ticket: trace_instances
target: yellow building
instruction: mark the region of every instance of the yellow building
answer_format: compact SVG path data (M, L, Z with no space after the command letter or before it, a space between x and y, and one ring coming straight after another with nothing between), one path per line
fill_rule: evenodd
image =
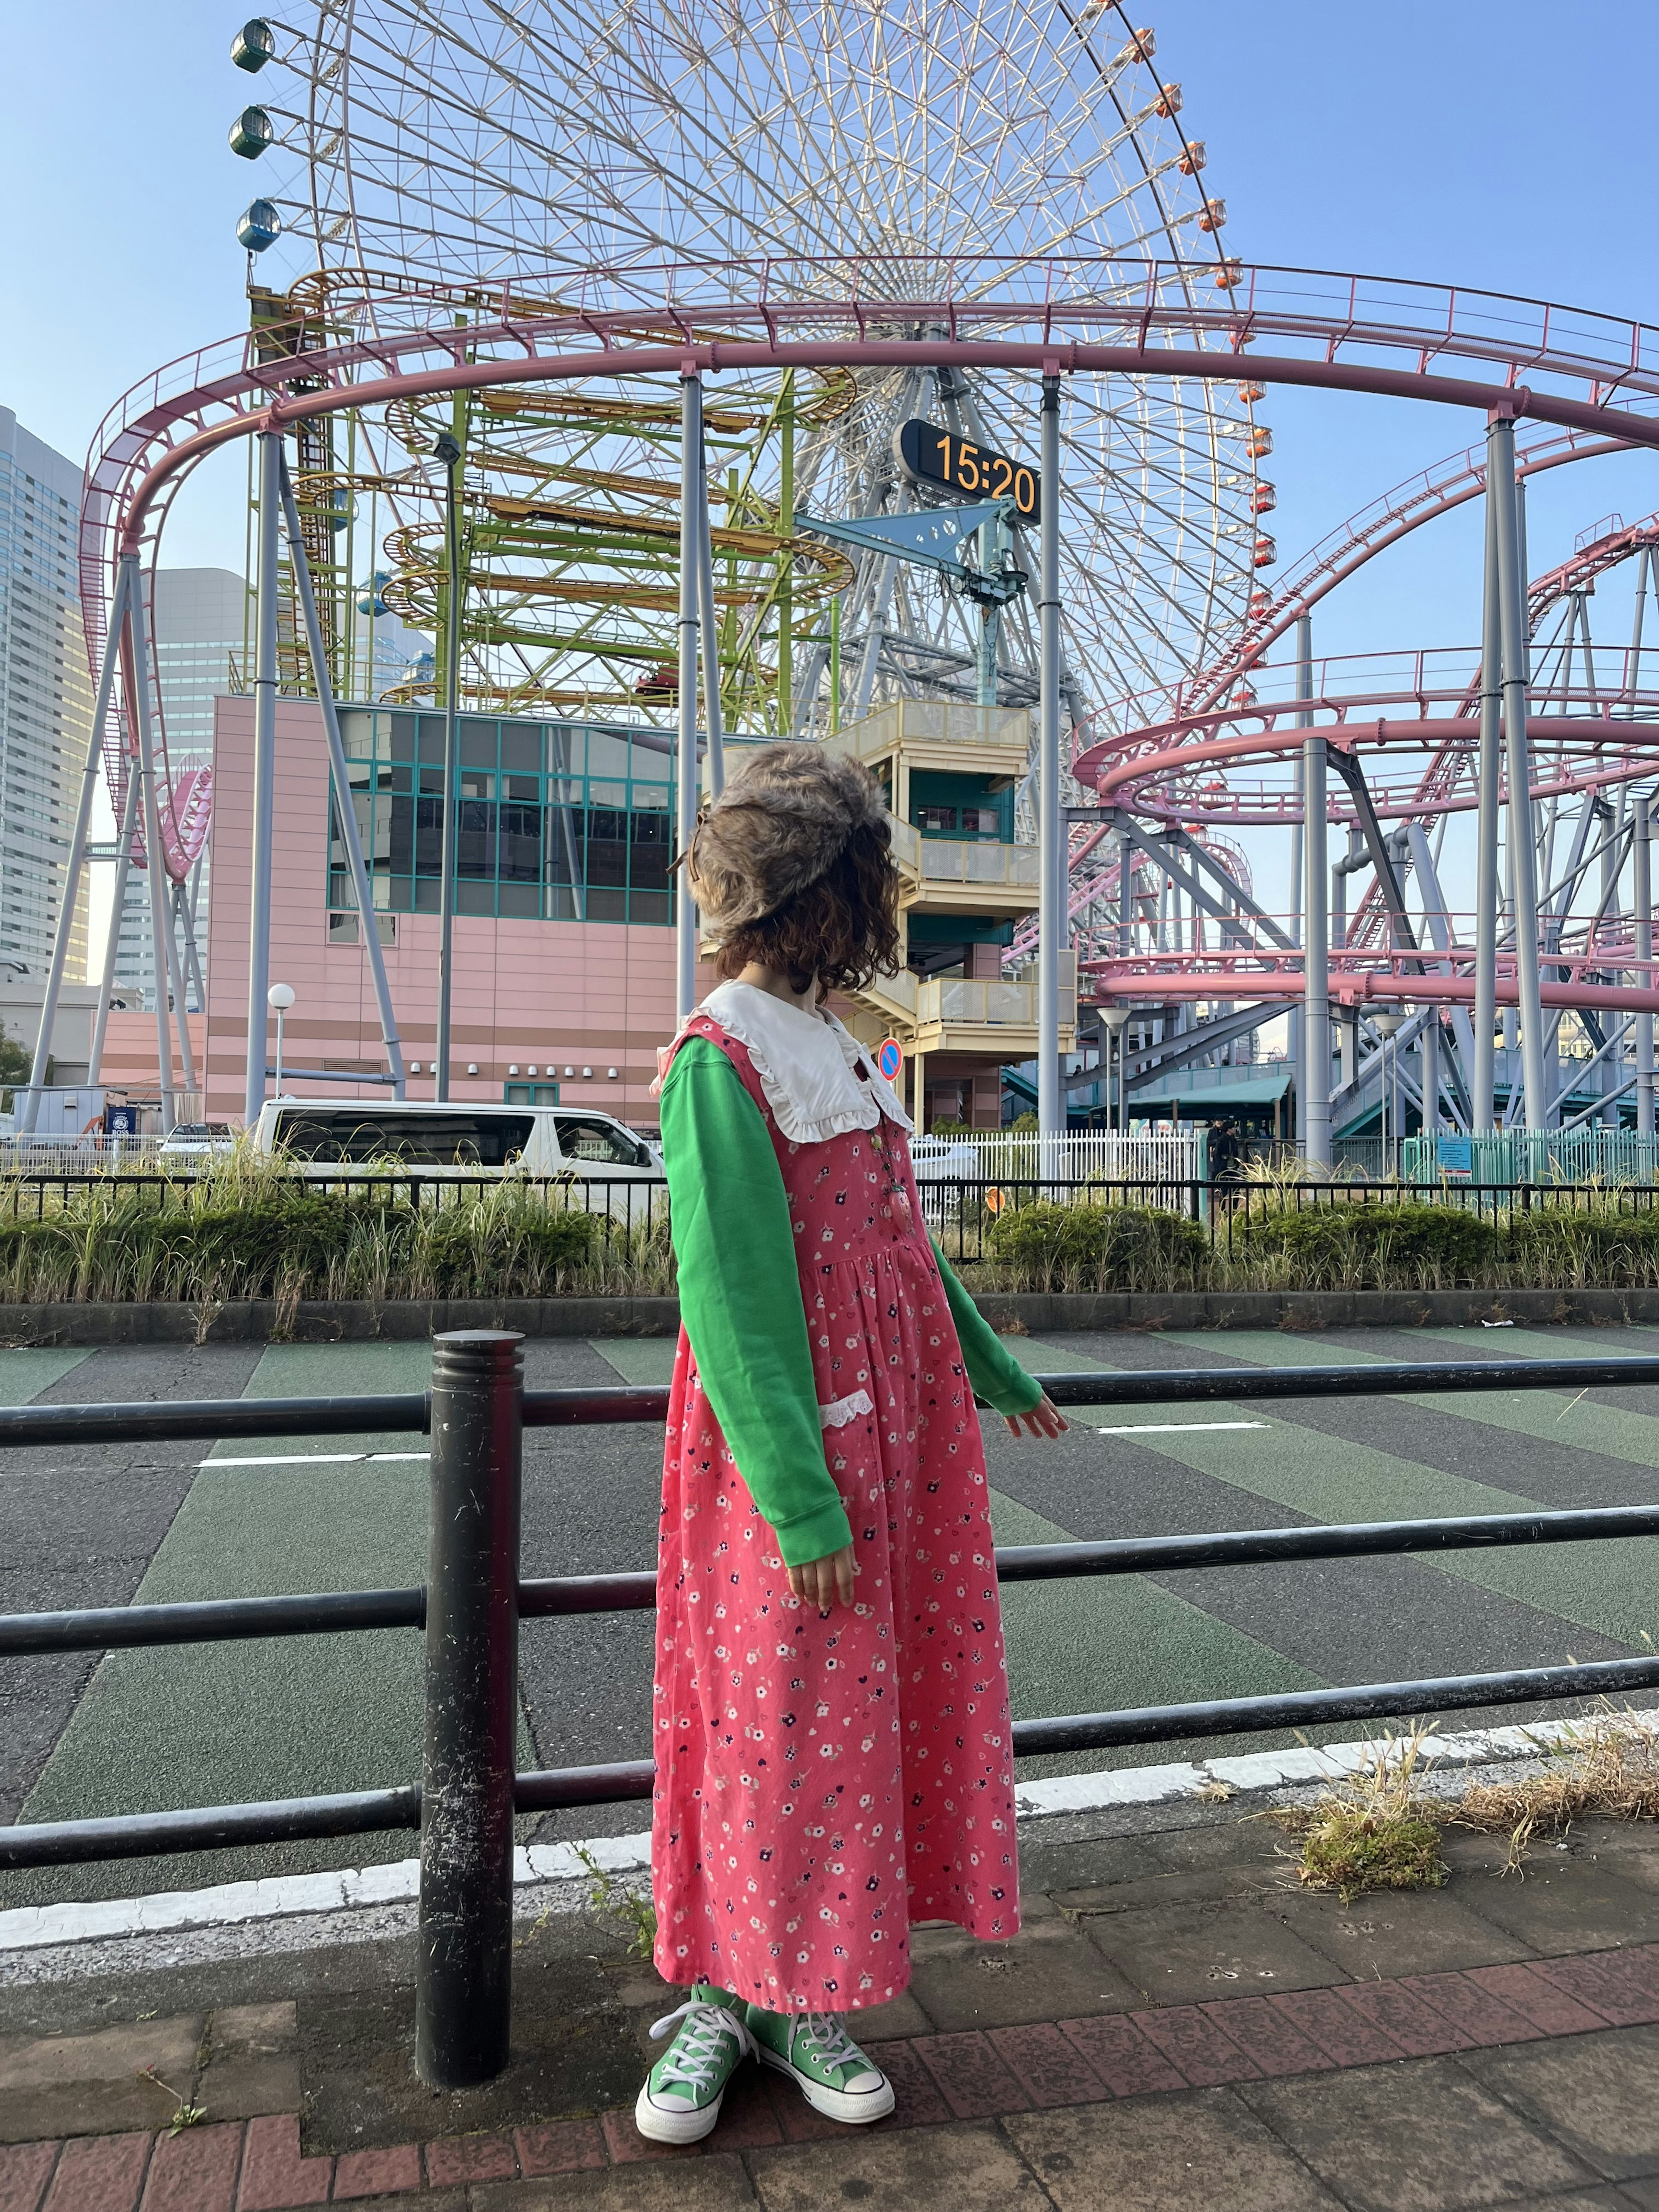
M1027 763L1030 717L1027 710L916 701L889 704L829 738L828 745L865 764L882 781L895 820L908 966L857 997L849 1025L866 1042L892 1035L903 1045L909 1065L908 1098L919 1127L949 1119L993 1128L1001 1122L1001 1067L1034 1059L1037 1049L1036 979L1004 977L1003 956L1018 923L1039 903L1038 848L1014 842L1014 794ZM1067 951L1061 979L1060 1049L1075 1049L1076 972L1074 956Z

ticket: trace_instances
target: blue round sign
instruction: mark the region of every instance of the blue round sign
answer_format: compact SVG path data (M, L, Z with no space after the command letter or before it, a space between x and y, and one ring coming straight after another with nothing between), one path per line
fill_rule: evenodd
M877 1054L877 1065L883 1078L890 1083L896 1081L903 1066L902 1048L897 1041L890 1037L882 1042Z

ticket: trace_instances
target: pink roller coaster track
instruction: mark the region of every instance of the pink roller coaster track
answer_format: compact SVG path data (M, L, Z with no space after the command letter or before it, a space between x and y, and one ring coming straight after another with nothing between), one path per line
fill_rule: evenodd
M335 411L489 386L787 368L921 366L1252 380L1432 401L1551 426L1522 460L1528 471L1631 446L1659 446L1659 331L1623 319L1498 295L1375 277L1222 264L1209 306L1194 295L1189 264L1116 260L941 260L933 258L708 264L573 278L556 311L526 313L510 295L483 302L461 341L453 325L414 321L275 363L258 364L244 334L180 358L128 393L101 426L88 463L80 558L89 654L99 659L112 562L122 549L154 555L171 501L197 461L230 441ZM1078 772L1149 811L1206 819L1184 781L1199 769L1283 755L1294 744L1283 704L1245 709L1261 726L1249 738L1220 736L1236 720L1224 695L1313 600L1407 530L1484 489L1483 465L1467 454L1334 534L1213 665L1185 684L1174 709L1085 750ZM1554 717L1547 738L1583 756L1553 788L1581 789L1644 774L1654 765L1653 728L1644 720ZM1287 986L1243 953L1213 961L1207 978L1164 967L1139 985L1165 996L1283 995ZM1384 748L1400 733L1377 709L1401 699L1318 701L1340 725L1335 741ZM1413 744L1461 744L1465 715L1431 719L1419 704L1410 734ZM1291 821L1283 794L1212 807L1213 819ZM193 842L175 792L162 834L170 872ZM1426 800L1419 788L1378 797L1394 814L1467 803L1451 791ZM1411 975L1409 996L1460 995L1461 977ZM105 741L112 784L125 774L126 744L119 734ZM918 327L941 333L921 340L885 334ZM1659 697L1625 701L1659 716ZM1102 985L1132 988L1103 967Z

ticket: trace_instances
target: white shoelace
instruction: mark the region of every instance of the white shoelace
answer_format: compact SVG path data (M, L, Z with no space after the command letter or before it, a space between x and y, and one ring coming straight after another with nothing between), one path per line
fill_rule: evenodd
M815 2048L815 2054L825 2066L836 2067L853 2065L861 2069L872 2078L880 2079L878 2071L849 2037L839 2016L813 2012L802 2016L801 2027Z
M713 2075L730 2063L721 2039L729 2035L738 2042L738 2057L754 2054L757 2045L745 2021L720 2005L693 1998L652 2026L652 2039L659 2039L679 2022L685 2022L674 2048L663 2060L657 2086L661 2089L682 2082L699 2092L707 2087Z

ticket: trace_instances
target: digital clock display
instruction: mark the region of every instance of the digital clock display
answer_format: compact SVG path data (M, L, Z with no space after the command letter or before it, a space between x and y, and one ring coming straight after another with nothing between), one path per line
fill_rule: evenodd
M1036 522L1040 516L1040 476L1033 468L936 425L913 418L903 425L898 438L899 459L907 477L967 500L1012 499L1022 522Z

